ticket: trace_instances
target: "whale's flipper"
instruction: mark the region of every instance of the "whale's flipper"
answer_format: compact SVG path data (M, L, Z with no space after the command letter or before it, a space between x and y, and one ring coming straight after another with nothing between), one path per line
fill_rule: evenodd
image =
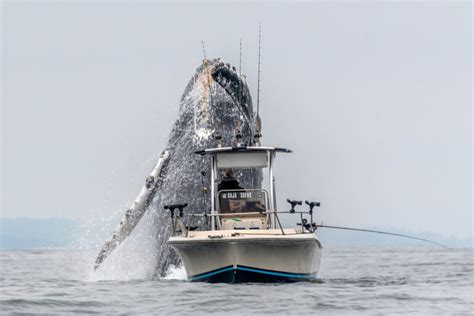
M157 190L159 184L160 174L164 164L168 159L170 155L170 151L164 151L150 174L146 179L145 184L132 206L127 211L124 217L114 231L112 238L106 241L95 262L94 269L97 269L100 265L112 251L128 237L143 216L146 210L153 199Z

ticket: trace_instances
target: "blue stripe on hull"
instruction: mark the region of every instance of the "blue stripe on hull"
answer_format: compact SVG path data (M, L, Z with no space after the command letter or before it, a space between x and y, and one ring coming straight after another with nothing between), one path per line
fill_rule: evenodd
M192 277L188 278L192 281L197 281L199 280L208 278L213 276L219 274L234 270L234 268L233 266L230 266L226 267L210 271L202 274L196 275Z
M190 277L189 280L194 281L199 281L215 283L225 283L258 282L256 283L265 282L294 282L315 280L316 276L315 274L304 274L284 272L261 269L251 267L241 266L238 265L237 267L229 266L214 270Z

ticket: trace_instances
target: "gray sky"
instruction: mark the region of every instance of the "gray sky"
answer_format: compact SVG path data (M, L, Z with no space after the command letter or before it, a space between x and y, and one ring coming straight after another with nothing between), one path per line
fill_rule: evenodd
M176 115L181 94L202 58L201 40L205 40L208 58L218 57L239 66L239 37L243 39L243 68L256 99L256 80L258 21L263 25L261 98L264 144L291 147L295 153L278 159L276 172L280 207L286 208L285 198L320 200L323 204L319 214L327 224L398 228L422 232L429 231L459 236L472 236L472 9L470 3L415 2L303 3L177 4L150 2L21 2L3 1L2 6L2 130L1 216L76 217L104 216L123 211L134 199L164 145Z

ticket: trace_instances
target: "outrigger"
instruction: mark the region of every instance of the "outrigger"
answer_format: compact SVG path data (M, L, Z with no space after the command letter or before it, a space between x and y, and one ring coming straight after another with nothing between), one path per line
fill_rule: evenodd
M291 150L282 148L254 146L208 148L195 153L202 155L209 155L211 159L211 180L210 185L211 209L210 213L184 215L183 210L188 204L168 205L164 208L170 210L172 222L172 235L167 242L176 250L182 261L189 280L194 281L221 282L233 283L242 282L289 282L314 280L319 270L322 246L315 234L317 226L314 221L313 207L320 207L319 202L306 202L309 211L296 211L295 207L303 202L287 200L292 208L288 211L277 211L274 172L274 161L277 153L291 153ZM268 168L268 191L259 188L247 189L218 190L217 184L219 170L228 169L248 169L251 168ZM283 228L279 217L283 213L291 213L297 215L300 221L297 228ZM201 216L211 220L206 230L197 231L190 225L192 218Z

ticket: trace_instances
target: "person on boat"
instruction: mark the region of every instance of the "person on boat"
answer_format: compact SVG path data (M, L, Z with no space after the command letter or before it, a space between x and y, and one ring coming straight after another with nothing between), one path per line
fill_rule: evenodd
M221 182L218 186L218 191L225 190L232 190L243 189L240 185L238 181L234 176L234 173L232 169L227 169L225 173L224 177Z

